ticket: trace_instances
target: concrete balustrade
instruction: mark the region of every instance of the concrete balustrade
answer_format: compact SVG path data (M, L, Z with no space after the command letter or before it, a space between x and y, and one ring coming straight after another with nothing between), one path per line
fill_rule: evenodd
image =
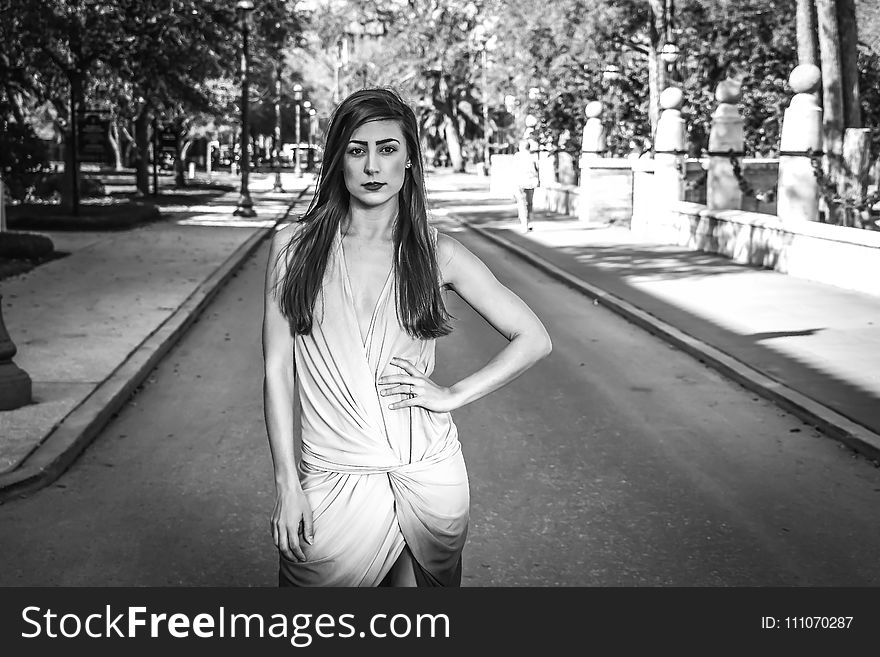
M714 210L741 209L742 193L730 159L730 152L741 159L743 155L744 145L744 121L740 114L737 104L741 95L741 86L733 80L723 80L717 87L715 96L718 104L712 116L709 140L709 163L707 185L707 207Z
M782 221L818 221L819 187L807 150L820 151L822 144L822 110L815 94L821 83L821 71L816 65L805 64L795 67L788 81L795 94L784 114L780 145L777 214Z
M538 167L539 179L541 184L557 183L556 165L554 153L546 148L542 148L538 153Z
M737 106L742 90L737 82L724 80L716 91L717 107L713 113L707 157L700 159L685 158L687 126L680 112L684 99L679 89L667 88L660 97L662 111L655 137L654 158L622 159L605 157L606 141L601 102L589 102L581 156L580 185L567 184L571 177L562 177L562 160L557 161L555 178L543 178L535 194L535 207L571 216L590 222L626 224L643 239L724 255L733 260L880 296L880 232L818 223L819 187L808 152L822 150L822 111L813 92L820 87L820 71L814 66L798 66L788 79L794 94L783 120L779 158L744 158L744 122ZM745 185L756 193L745 196L733 168L730 150L739 163Z
M631 226L634 231L643 232L647 230L653 215L663 211L684 198L684 170L686 155L686 123L681 114L684 97L682 91L675 87L669 87L660 94L661 115L658 121L655 139L653 166L646 166L643 160L638 160L633 168L634 204L634 213ZM639 188L639 202L635 198L635 189Z

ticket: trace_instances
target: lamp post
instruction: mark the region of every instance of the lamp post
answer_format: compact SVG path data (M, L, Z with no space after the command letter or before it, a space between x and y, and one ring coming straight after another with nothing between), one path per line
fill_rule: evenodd
M295 158L294 173L296 177L302 177L302 172L300 156L300 143L301 135L300 116L301 110L300 106L302 99L302 86L298 83L293 86L295 105Z
M309 168L311 169L315 163L316 155L316 145L313 141L317 133L317 111L313 106L309 111L309 137L308 141L310 149L309 152Z
M488 52L494 45L496 37L488 34L494 27L495 21L488 18L476 27L475 38L480 50L481 62L482 117L484 142L483 147L483 159L482 170L484 175L489 175L491 163L489 108L488 98L489 92L487 79L488 63Z
M249 26L248 22L249 14L254 8L254 3L250 0L239 0L236 5L241 17L242 39L242 56L241 65L242 69L241 120L241 186L238 204L233 214L237 216L252 217L256 215L248 188L250 167L249 146L249 125L248 121L249 111L249 55L248 48Z
M669 86L669 81L674 70L675 62L680 58L680 50L675 41L673 33L674 0L664 0L664 22L665 28L664 43L659 52L660 58L666 67L665 86Z
M308 100L303 101L303 109L305 113L306 123L306 153L304 170L306 171L310 170L311 156L311 134L310 115L312 111L312 103Z
M273 187L273 191L277 193L283 193L284 191L282 183L280 167L280 156L279 149L281 141L281 64L279 63L276 68L275 93L275 103L274 107L275 113L275 122L273 140L273 162L275 170L275 178Z

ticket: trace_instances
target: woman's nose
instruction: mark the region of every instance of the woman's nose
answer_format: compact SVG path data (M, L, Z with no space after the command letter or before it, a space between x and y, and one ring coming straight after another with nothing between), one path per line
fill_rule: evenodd
M368 153L365 159L364 168L364 172L368 174L374 174L378 172L378 167L377 162L376 155Z

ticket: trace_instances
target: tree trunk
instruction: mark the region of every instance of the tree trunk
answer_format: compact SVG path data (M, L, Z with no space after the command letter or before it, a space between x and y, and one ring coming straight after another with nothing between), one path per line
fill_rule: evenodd
M444 122L444 133L448 151L453 171L458 172L465 172L465 167L464 161L462 154L461 139L455 121L452 117L447 116Z
M124 124L121 129L121 134L125 139L125 145L123 153L123 162L126 167L135 167L136 144L132 134L133 126L130 122L131 130Z
M116 118L110 122L109 131L109 140L114 156L114 165L115 171L121 171L123 168L122 152L120 134Z
M185 168L186 164L185 159L188 148L188 144L183 144L180 135L178 134L176 139L175 148L175 161L174 165L175 177L175 187L186 187Z
M150 116L148 107L144 107L137 116L134 123L134 136L136 153L135 160L135 174L137 193L138 196L146 196L150 194L149 183L149 160L150 136L149 132Z
M862 128L862 116L860 102L858 63L858 34L856 18L855 0L837 0L837 18L839 34L841 75L841 83L843 102L843 127L848 128Z
M818 41L816 17L816 9L813 0L797 0L796 28L798 51L798 64L812 64L818 66L820 62L819 57Z
M648 66L649 90L649 118L651 129L651 134L655 135L660 112L659 101L660 94L665 88L667 83L666 78L665 64L659 56L659 51L665 39L666 23L665 0L649 0L650 9L649 30Z
M76 73L72 73L69 78L70 88L69 127L66 142L64 183L62 185L62 203L72 215L77 215L79 211L80 191L80 177L78 153L78 128L77 119L81 111L81 106L83 90L83 81L82 76Z
M854 201L862 200L866 196L869 169L870 165L870 143L871 133L870 129L856 128L847 128L844 135L843 156L843 166L845 174L842 182L840 191L842 197ZM847 226L861 227L862 220L861 213L854 209L845 209L842 213L843 224Z
M841 84L840 44L835 0L816 0L822 76L823 118L823 145L825 165L825 172L830 182L839 190L843 177L842 159L843 143L843 98ZM826 204L826 222L835 224L840 223L839 209L831 204Z

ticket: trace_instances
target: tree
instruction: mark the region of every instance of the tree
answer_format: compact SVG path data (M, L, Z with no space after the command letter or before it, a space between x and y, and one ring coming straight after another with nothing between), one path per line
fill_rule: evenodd
M101 0L49 0L39 3L33 3L26 0L8 0L10 12L2 12L12 23L3 27L10 32L9 36L21 44L34 44L27 48L23 70L34 77L28 91L53 103L60 117L66 116L67 132L64 196L71 213L79 213L79 197L78 163L76 155L76 118L83 109L84 91L89 73L97 61L108 58L119 44L121 13L118 4Z

